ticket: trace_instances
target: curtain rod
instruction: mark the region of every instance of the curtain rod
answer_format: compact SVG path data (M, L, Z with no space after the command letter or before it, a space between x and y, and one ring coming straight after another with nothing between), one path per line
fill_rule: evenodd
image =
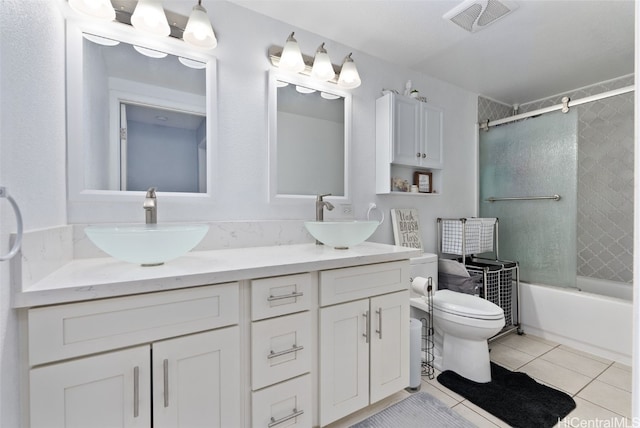
M577 106L583 104L606 98L631 92L635 90L635 85L631 85L625 87L609 91L575 100L568 100L567 102L544 108L528 112L493 121L486 120L478 124L482 130L488 131L489 127L495 126L519 120L538 115L558 110L562 110L564 108L568 111L569 107Z

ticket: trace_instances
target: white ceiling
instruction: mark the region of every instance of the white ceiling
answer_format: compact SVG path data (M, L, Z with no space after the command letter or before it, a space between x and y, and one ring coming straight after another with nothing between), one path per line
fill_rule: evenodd
M634 73L634 0L516 0L518 7L515 11L478 32L469 33L441 16L463 1L457 0L229 0L239 5L371 55L426 74L507 104L530 102L595 83ZM366 78L366 70L360 70L361 77Z

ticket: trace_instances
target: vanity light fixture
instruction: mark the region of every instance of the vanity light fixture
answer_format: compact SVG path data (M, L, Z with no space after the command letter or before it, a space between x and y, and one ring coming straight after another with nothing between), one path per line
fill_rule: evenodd
M318 81L333 83L345 89L353 89L361 85L361 80L351 53L345 57L344 61L341 67L332 64L323 43L318 48L314 58L306 56L301 53L293 31L288 38L284 48L276 46L270 46L268 53L272 65L281 69L309 76Z
M202 0L198 0L198 4L194 6L191 13L182 37L186 42L198 47L212 49L217 46L217 40L211 25L206 9L201 4Z
M180 39L197 48L206 49L214 49L217 45L217 40L206 10L202 5L202 0L198 0L197 4L193 7L189 17L164 9L161 0L68 0L70 8L76 12L89 17L105 19L132 26L140 31L160 37L170 36L174 38Z
M75 11L95 18L109 21L113 21L115 18L115 11L112 6L110 0L69 0L69 6Z
M139 0L131 17L131 24L138 30L160 36L168 36L171 32L164 10L160 1L156 0Z
M292 32L287 39L280 58L279 67L285 70L295 72L302 72L305 68L305 63L296 39L294 37L294 32Z
M352 53L346 56L343 62L342 68L338 80L338 85L348 89L356 88L361 85L361 80L354 61L351 57Z
M318 48L316 52L312 68L311 75L314 78L323 81L328 81L335 78L335 72L332 64L323 42Z

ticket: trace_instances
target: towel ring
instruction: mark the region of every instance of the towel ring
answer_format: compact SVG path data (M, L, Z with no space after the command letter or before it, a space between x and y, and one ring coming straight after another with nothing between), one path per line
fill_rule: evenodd
M0 256L0 261L4 261L9 260L15 256L20 249L22 241L23 233L23 223L21 213L19 208L15 200L9 195L5 187L0 187L0 198L5 198L11 205L15 214L17 225L17 236L11 249L6 255Z

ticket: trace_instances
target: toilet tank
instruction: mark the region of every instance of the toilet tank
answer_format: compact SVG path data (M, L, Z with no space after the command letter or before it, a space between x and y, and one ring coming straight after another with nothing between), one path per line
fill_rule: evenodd
M421 256L410 259L410 275L411 279L417 277L432 278L434 292L437 288L438 272L437 254L424 253ZM412 289L411 293L411 297L419 296Z

